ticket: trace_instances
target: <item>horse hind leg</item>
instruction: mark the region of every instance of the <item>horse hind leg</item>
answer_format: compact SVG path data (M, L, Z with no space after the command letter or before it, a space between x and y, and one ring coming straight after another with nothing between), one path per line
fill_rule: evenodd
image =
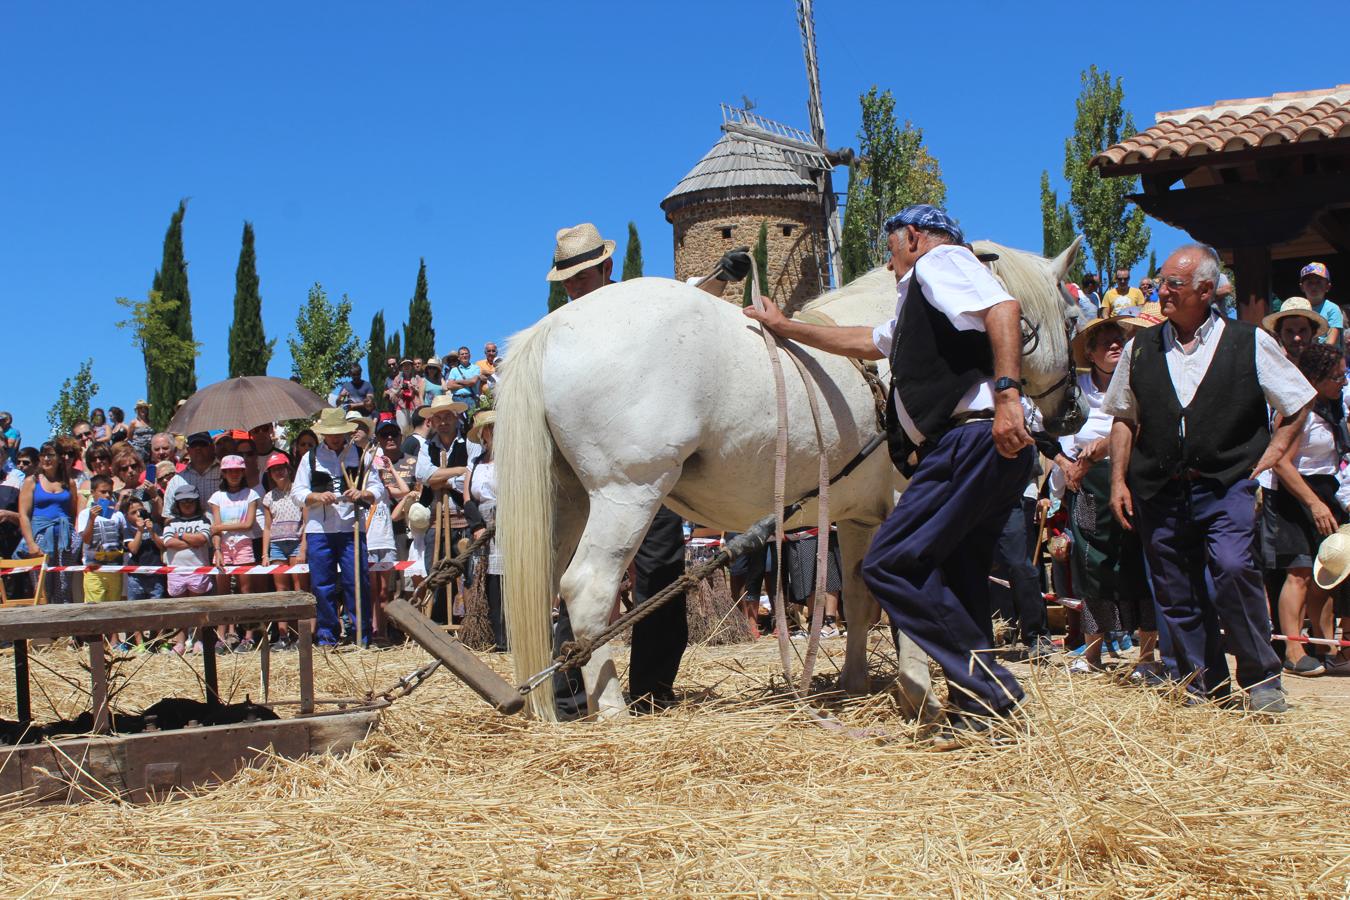
M861 572L862 561L876 528L853 522L840 521L838 527L844 572L844 603L848 626L845 662L840 679L840 688L852 695L861 695L870 692L870 680L867 663L869 630L879 620L880 608L868 590ZM939 714L941 708L931 690L931 679L926 654L904 634L900 634L897 665L899 694L905 714L921 721L933 721Z
M654 495L649 485L610 486L601 493L591 492L589 514L575 552L560 582L560 591L567 608L575 638L581 640L593 638L608 625L621 580L660 504L660 495ZM628 715L610 647L606 645L595 650L582 670L590 714L604 718L622 718Z

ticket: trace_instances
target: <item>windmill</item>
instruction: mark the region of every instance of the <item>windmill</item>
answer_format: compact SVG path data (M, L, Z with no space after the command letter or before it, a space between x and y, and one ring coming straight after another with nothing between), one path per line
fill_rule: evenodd
M840 274L840 221L838 200L832 186L832 171L835 166L848 165L854 157L854 150L847 148L831 150L827 145L819 79L812 0L797 0L797 16L801 34L808 81L808 101L809 133L753 113L748 103L741 108L722 103L723 131L756 143L774 147L784 160L794 166L814 184L824 228L824 246L812 248L817 257L815 269L819 274L821 291L837 285Z

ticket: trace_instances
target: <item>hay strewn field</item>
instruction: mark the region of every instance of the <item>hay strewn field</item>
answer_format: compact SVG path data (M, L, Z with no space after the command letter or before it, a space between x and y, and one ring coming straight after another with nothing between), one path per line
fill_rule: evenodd
M771 639L750 647L692 648L681 676L690 701L677 711L624 724L547 725L499 717L443 672L386 714L383 729L345 758L276 761L198 795L144 807L103 800L72 807L7 808L0 812L0 893L6 896L155 897L249 897L830 895L1150 897L1274 895L1342 896L1350 881L1350 684L1320 684L1284 722L1265 722L1216 710L1179 708L1156 696L1098 681L1072 681L1060 670L1027 678L1034 713L1031 734L1010 748L936 754L917 750L883 694L837 710L849 724L890 726L891 740L855 740L821 728L775 696L769 684L776 654ZM316 658L321 695L351 695L414 669L427 659L418 648ZM122 694L123 705L134 709L169 693L191 696L195 678L178 659L151 657ZM66 713L80 700L44 665L78 678L79 653L55 650L36 655L35 674ZM258 695L256 657L222 659L222 678L236 696ZM294 654L274 655L274 697L294 696ZM0 710L13 717L12 683L6 675Z

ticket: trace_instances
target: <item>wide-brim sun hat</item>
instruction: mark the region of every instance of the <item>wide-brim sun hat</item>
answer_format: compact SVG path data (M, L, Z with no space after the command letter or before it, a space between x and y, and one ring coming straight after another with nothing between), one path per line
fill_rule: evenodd
M1071 350L1074 366L1080 369L1089 369L1091 364L1087 356L1087 349L1092 333L1107 325L1114 325L1122 330L1125 340L1128 340L1135 329L1149 326L1154 323L1140 316L1121 316L1119 317L1094 319L1078 330L1071 343Z
M356 431L356 424L347 420L345 412L341 409L336 407L332 407L321 410L311 429L315 434L320 436L341 434L346 435Z
M480 444L482 443L481 439L484 429L495 424L495 410L483 410L474 416L473 423L467 435L469 441Z
M612 256L616 247L616 241L603 239L596 226L591 223L582 223L577 225L557 231L553 265L546 276L546 280L553 282L563 281L588 268L598 265Z
M1350 574L1350 532L1350 526L1342 526L1338 530L1324 539L1318 549L1313 568L1313 578L1316 585L1325 590L1331 590L1339 586Z
M1283 301L1279 311L1266 316L1262 321L1262 327L1273 334L1277 332L1282 319L1291 316L1301 316L1310 320L1316 330L1316 335L1320 337L1326 334L1329 329L1328 323L1321 315L1314 311L1310 302L1304 297L1291 297Z
M424 419L428 419L440 413L448 412L459 413L465 412L468 408L465 403L453 400L452 395L448 394L443 394L436 397L431 404L422 407L417 411Z

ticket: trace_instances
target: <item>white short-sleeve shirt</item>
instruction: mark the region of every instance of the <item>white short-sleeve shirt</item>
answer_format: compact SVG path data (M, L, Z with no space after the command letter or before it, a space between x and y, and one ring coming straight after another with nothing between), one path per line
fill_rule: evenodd
M958 245L941 245L920 256L913 269L897 283L897 303L894 318L874 328L873 341L879 352L888 359L892 349L892 338L905 301L911 278L917 278L927 300L933 307L943 313L957 330L985 332L985 313L995 305L1014 299L969 249ZM992 410L994 406L993 379L988 379L971 387L953 409L953 414ZM896 413L902 426L916 444L922 443L923 438L896 393Z

